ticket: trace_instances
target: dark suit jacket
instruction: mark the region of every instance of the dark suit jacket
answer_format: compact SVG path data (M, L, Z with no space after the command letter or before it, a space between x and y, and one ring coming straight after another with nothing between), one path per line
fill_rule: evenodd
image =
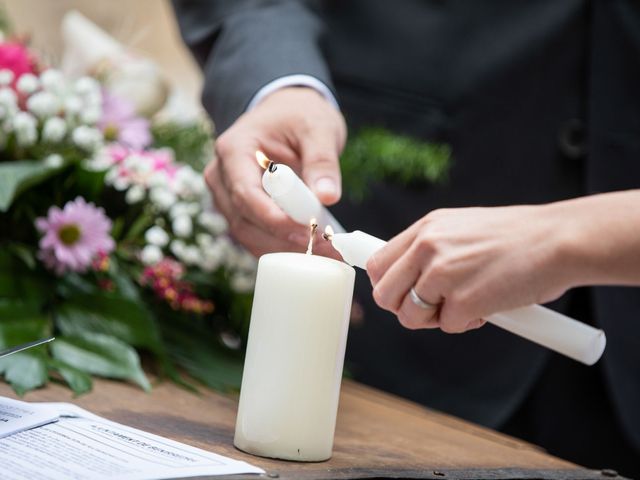
M206 74L203 102L221 132L241 114L256 91L267 82L287 74L304 73L318 77L335 91L350 126L381 125L421 138L451 142L455 161L446 186L418 185L403 188L390 183L374 184L371 198L359 206L344 200L334 211L347 228L358 228L387 239L433 208L546 202L596 192L640 187L640 6L631 0L503 0L466 2L459 0L363 0L303 1L217 0L213 2L174 0L183 35ZM394 318L372 305L368 280L362 274L357 283L357 296L365 307L365 323L349 332L348 364L358 379L495 428L505 421L528 394L551 353L491 326L457 337L432 331L405 331ZM640 290L619 288L596 288L591 291L591 305L582 305L581 318L607 330L608 348L599 366L628 436L640 447ZM571 302L571 293L555 305L565 310Z

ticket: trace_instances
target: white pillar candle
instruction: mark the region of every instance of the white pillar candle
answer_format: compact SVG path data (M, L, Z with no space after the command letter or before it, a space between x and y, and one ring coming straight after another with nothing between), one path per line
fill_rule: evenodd
M598 361L604 351L606 344L605 332L544 307L537 305L533 305L488 316L486 321L506 330L587 365L592 365ZM336 233L329 236L335 249L339 252L347 263L366 269L366 263L373 254L384 246L387 242L360 231L355 231L348 233Z
M344 229L328 210L323 206L316 196L296 174L291 168L283 164L276 164L270 161L263 153L258 151L256 155L258 162L265 170L262 179L262 184L264 189L278 206L296 222L308 226L310 218L315 218L322 231L328 224L337 232L344 232Z
M341 262L318 256L294 253L275 253L262 256L259 261L234 441L235 446L244 451L261 456L298 461L322 461L331 457L355 274L353 268Z

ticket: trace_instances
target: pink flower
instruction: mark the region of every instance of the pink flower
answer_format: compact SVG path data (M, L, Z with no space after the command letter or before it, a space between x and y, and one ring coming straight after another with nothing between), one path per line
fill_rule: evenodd
M130 149L120 144L112 144L107 147L107 152L114 164L121 164L124 159L128 157L131 153Z
M125 146L135 149L143 149L150 145L152 139L151 137L149 121L143 117L136 116L133 104L124 99L112 95L103 89L103 101L102 105L103 113L98 125L107 140L116 141Z
M111 222L102 208L97 208L93 203L87 203L83 198L79 197L73 201L67 202L62 210L54 206L50 208L46 217L37 218L35 223L38 230L44 234L39 243L40 249L38 256L48 268L53 270L60 276L67 271L84 272L91 264L93 259L100 254L108 254L114 249L115 244L109 233L111 226Z
M14 75L14 83L22 75L26 73L35 73L35 63L33 58L26 46L18 42L6 42L4 43L0 43L0 69L6 69L12 71Z
M112 144L106 148L106 158L107 164L114 168L114 177L126 181L126 184L135 184L144 186L148 186L151 179L157 173L164 174L169 184L173 180L178 169L174 159L173 152L169 149L141 150L130 149L119 144Z
M148 286L153 290L157 297L165 301L175 310L180 310L201 315L210 313L214 311L215 307L214 303L209 300L198 297L194 290L194 286L190 283L182 279L185 271L184 266L175 260L169 258L165 258L154 265L145 267L140 282L143 286Z

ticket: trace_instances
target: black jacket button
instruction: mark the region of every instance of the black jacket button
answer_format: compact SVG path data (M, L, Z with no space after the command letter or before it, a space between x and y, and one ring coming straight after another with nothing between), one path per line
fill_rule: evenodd
M583 121L579 119L575 118L567 121L560 128L558 136L558 145L560 150L567 158L574 159L580 159L586 154L586 135Z

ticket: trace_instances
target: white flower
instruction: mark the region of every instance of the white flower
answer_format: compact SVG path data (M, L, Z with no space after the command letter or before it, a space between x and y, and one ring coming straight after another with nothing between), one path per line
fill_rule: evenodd
M112 185L115 190L120 191L124 191L128 189L130 187L132 183L129 178L126 177L118 174L112 181L108 182Z
M245 274L237 274L233 276L230 281L231 288L236 292L241 293L248 293L254 288L255 284L255 280L254 276Z
M12 89L8 88L0 88L0 105L4 106L10 111L14 111L17 107L17 97L15 93Z
M123 166L128 170L141 174L142 176L146 176L151 173L153 167L149 161L144 157L140 155L135 154L131 154L126 157L123 161Z
M1 69L0 72L0 85L3 86L9 86L12 82L14 78L14 74L11 70L5 69Z
M184 249L181 260L189 265L198 265L201 261L202 256L201 252L199 248L193 245L187 245Z
M168 189L159 187L155 187L150 190L149 197L152 203L162 211L167 211L176 201L176 195Z
M26 103L27 109L37 117L43 119L57 114L60 107L60 103L57 97L50 92L42 91L36 93L30 97L28 99Z
M112 157L106 149L103 149L98 152L92 157L84 162L84 167L91 171L104 171L108 169L113 166L114 162ZM109 179L114 180L118 173L116 168L107 173L107 175L104 180L109 183Z
M21 111L17 113L13 119L13 128L15 132L17 142L20 146L24 147L33 145L37 141L36 119L29 113Z
M102 103L103 99L102 94L98 91L84 96L83 99L85 108L101 108Z
M234 253L236 249L236 248L228 237L224 236L223 236L216 239L216 244L224 251L225 255L230 253Z
M203 258L200 265L204 271L211 272L215 270L223 263L225 252L223 248L219 244L215 243L209 243L205 245L201 245L202 250L203 254Z
M132 185L127 191L125 195L125 201L129 204L134 204L139 202L144 199L145 193L145 188L140 185Z
M201 247L207 247L211 246L214 242L214 238L209 234L205 233L198 233L196 236L196 243Z
M200 194L204 191L206 191L206 187L202 175L194 170L189 166L185 165L176 172L174 179L175 188L184 196L196 196Z
M241 338L237 335L230 332L222 332L220 335L220 339L225 346L231 349L235 350L239 349L242 344Z
M170 246L170 250L178 259L182 260L186 246L185 242L179 239L175 239L177 240L172 241Z
M162 228L158 226L153 226L145 232L145 239L147 243L161 247L166 246L169 242L170 238L166 231Z
M193 226L192 221L190 217L185 215L181 215L173 219L172 224L172 229L175 234L180 237L188 237L192 234L193 230Z
M205 257L199 264L200 268L204 271L208 273L214 272L220 266L222 262L218 260L213 258L209 258Z
M100 146L102 139L102 135L100 131L94 128L82 125L75 128L72 133L72 139L74 143L79 147L88 150L92 150Z
M140 256L142 262L146 265L152 265L159 262L163 259L163 255L161 250L158 246L154 245L146 245L142 250Z
M64 88L65 84L63 74L59 70L53 69L48 69L40 75L40 79L43 89L50 91L57 94L62 92Z
M84 76L75 81L74 88L75 92L80 95L84 97L89 97L97 95L100 95L100 85L98 81L91 77Z
M151 173L147 180L147 184L151 187L165 188L169 188L170 184L170 179L166 171L158 170L158 171Z
M80 113L80 122L87 124L94 124L98 122L102 116L102 110L100 106L94 106L90 106L84 109Z
M36 93L30 97L28 99L26 103L27 109L37 117L43 119L57 114L60 108L60 102L56 96L49 92L43 91Z
M169 212L169 215L171 218L175 218L179 216L189 216L191 217L197 214L200 210L200 207L197 203L179 202L172 206Z
M257 260L253 255L246 251L242 251L238 256L236 260L236 264L237 268L247 271L247 272L255 270L257 264Z
M51 118L47 119L44 125L42 133L43 139L48 142L55 143L59 142L63 139L66 134L67 130L67 126L65 121L60 118L56 117Z
M67 116L73 116L79 114L83 108L83 104L80 98L76 96L70 96L65 99L64 104L64 109Z
M45 156L44 163L45 165L51 168L58 168L62 166L64 162L62 156L59 154L51 154L46 157Z
M207 211L202 211L198 216L198 223L212 234L217 235L226 232L228 228L228 224L225 218L221 214L213 212Z
M39 87L39 82L38 78L34 75L30 73L25 73L21 75L16 84L16 87L18 91L26 95L29 95L36 91Z

